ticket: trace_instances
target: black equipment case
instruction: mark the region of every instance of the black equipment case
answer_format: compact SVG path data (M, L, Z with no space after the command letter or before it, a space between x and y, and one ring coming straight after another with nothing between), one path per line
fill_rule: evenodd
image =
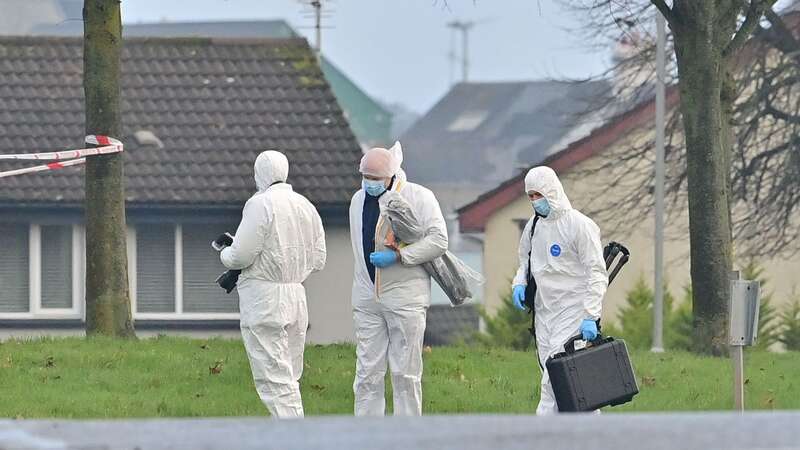
M583 349L575 350L575 343L583 339L580 335L572 338L565 345L565 352L556 354L547 360L546 365L558 407L560 412L581 412L592 411L605 406L614 406L629 402L639 391L624 341L600 336Z

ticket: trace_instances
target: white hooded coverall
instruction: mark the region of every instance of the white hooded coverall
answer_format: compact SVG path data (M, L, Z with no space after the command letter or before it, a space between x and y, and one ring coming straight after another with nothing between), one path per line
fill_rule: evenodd
M539 363L542 368L541 397L536 411L537 415L551 414L558 411L549 377L544 365L549 357L563 350L565 343L572 337L579 334L581 322L585 319L597 320L601 317L602 301L608 284L599 227L590 219L572 207L555 172L549 167L542 166L531 169L525 179L526 192L536 191L544 196L551 208L549 215L538 220L532 240L530 236L533 216L528 222L522 234L519 246L519 267L512 285L527 285L527 268L532 267L532 272L537 285L537 293L534 300L536 341Z
M298 381L302 376L305 338L308 322L306 295L302 284L311 273L323 269L326 258L326 246L321 218L313 205L303 196L294 192L291 186L285 183L288 175L288 160L280 152L268 151L259 155L255 163L255 176L258 192L247 201L232 245L221 252L221 261L228 269L243 269L238 281L240 302L241 332L250 363L257 392L273 417L303 417L303 409Z
M407 182L399 166L403 156L397 143L393 148L395 181L391 189L400 193L410 204L416 217L426 230L424 238L400 249L401 260L386 268L376 268L374 284L368 274L362 242L362 213L366 193L362 189L354 194L350 207L350 234L355 261L352 293L357 351L356 374L353 387L355 396L355 416L382 416L385 412L385 391L384 380L388 361L392 379L394 415L417 416L422 414L422 350L427 311L430 301L430 277L421 265L444 254L448 246L446 224L435 196L431 191L419 185ZM384 240L390 228L388 220L381 214L375 232L375 252L385 250Z

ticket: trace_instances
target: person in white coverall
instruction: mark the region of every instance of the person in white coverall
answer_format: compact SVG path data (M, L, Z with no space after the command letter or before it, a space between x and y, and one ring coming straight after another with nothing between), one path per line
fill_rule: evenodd
M525 179L525 189L531 201L535 214L528 222L522 234L519 246L519 267L512 284L514 304L521 310L529 267L537 286L537 292L534 300L536 345L542 374L540 401L536 411L537 415L551 414L558 411L553 391L545 365L549 357L563 350L566 343L571 337L581 334L584 339L591 340L597 337L603 299L608 283L599 228L593 221L572 207L555 172L550 167L540 166L530 170ZM531 239L531 228L536 215L540 216Z
M402 150L397 142L391 151L377 147L367 151L361 160L360 171L363 176L362 188L353 196L350 207L350 232L355 263L352 296L357 350L357 360L354 386L356 416L382 416L385 412L385 391L384 380L388 361L393 391L394 415L417 416L422 414L422 348L431 288L430 278L421 265L444 254L448 246L446 224L435 196L431 191L419 185L407 182L401 168ZM424 237L415 243L394 245L390 236L391 225L386 217L380 215L379 198L388 190L396 191L407 200L425 232Z
M273 417L302 417L304 413L298 381L302 376L305 338L308 322L306 294L302 284L311 273L323 269L326 259L325 237L321 219L315 207L303 196L294 192L291 185L285 183L288 175L288 161L284 155L275 151L265 151L258 156L255 163L255 178L258 192L245 203L241 222L233 239L232 245L221 251L221 261L228 269L242 269L238 284L242 337L249 360L257 392Z

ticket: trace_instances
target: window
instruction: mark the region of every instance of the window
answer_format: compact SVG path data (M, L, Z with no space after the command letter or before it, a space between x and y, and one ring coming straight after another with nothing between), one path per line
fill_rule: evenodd
M175 226L171 224L144 224L136 226L136 311L140 313L172 313L176 312L175 303Z
M484 122L488 115L488 111L474 110L468 110L457 117L448 127L448 131L455 132L473 131Z
M220 261L218 252L213 249L210 244L213 239L221 233L227 231L233 234L236 230L236 225L198 224L186 224L182 226L183 282L183 311L187 313L238 313L238 295L236 290L228 294L215 283L216 278L226 270Z
M40 226L41 240L41 308L46 309L73 309L73 267L72 262L73 230L71 225Z
M219 255L210 245L215 236L225 231L235 232L235 225L215 224L182 224L146 223L137 225L128 236L129 247L134 249L129 255L129 272L131 276L131 298L134 305L134 318L155 320L166 319L192 319L207 320L236 318L238 313L238 297L236 292L227 295L214 281L225 269L219 261Z
M29 312L30 308L29 279L30 264L29 259L29 224L8 224L0 223L0 248L2 252L0 259L0 313L10 313Z

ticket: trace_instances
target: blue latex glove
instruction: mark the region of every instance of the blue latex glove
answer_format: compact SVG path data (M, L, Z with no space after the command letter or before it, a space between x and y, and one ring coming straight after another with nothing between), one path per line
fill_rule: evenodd
M388 250L383 250L385 251L374 252L370 254L370 262L375 266L379 268L383 268L393 265L397 260L397 255L394 251Z
M585 319L581 324L580 329L582 336L584 340L591 341L597 338L598 332L597 325L595 321L591 319Z
M517 285L513 287L513 291L512 295L513 301L514 306L518 309L523 310L525 309L524 301L525 287L524 285Z

